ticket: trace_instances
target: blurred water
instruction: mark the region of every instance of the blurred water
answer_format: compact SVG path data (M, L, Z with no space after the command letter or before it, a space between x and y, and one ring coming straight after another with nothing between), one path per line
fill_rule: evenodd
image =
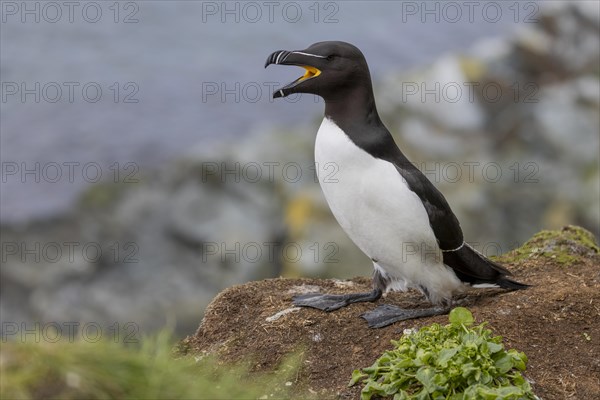
M82 11L89 2L76 3L71 23L66 7L56 23L46 21L58 18L56 11L40 2L4 2L0 35L0 67L2 86L0 152L3 165L0 220L4 223L49 216L68 209L80 191L101 172L103 179L115 179L115 171L130 161L141 167L155 167L192 147L203 147L208 153L215 142L252 134L259 130L310 122L322 112L323 104L306 95L295 103L283 100L272 102L267 82L287 83L299 75L295 68L262 68L267 55L278 49L300 49L320 40L342 40L354 43L365 52L375 80L390 72L426 64L445 52L463 51L482 37L508 35L518 27L534 9L525 6L534 2L520 3L517 17L514 3L495 2L483 12L488 2L480 2L472 12L459 1L460 18L453 9L442 10L443 3L435 3L374 1L326 2L252 2L251 6L237 2L163 1L101 2L86 10L86 18L93 21L97 7L103 14L96 23L86 21ZM239 85L238 93L208 95L207 88L234 89ZM39 7L40 22L35 21L36 15L23 13L25 3L30 10ZM36 94L11 93L23 83ZM52 104L58 86L63 96ZM103 91L99 100L94 102L97 87ZM122 23L129 14L137 23ZM69 85L74 88L72 103L69 98ZM497 19L494 13L500 4L501 16ZM234 12L223 14L222 6ZM431 7L429 15L420 7ZM81 93L86 84L88 98ZM115 24L115 9L120 10Z

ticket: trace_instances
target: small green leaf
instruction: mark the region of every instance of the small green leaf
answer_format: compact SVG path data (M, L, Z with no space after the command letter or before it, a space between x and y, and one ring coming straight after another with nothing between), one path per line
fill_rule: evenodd
M407 392L403 390L400 391L394 395L393 400L409 400L410 398Z
M437 361L437 365L443 367L447 365L449 360L459 351L460 347L454 347L452 348L445 348L440 351L439 354Z
M349 387L353 386L360 380L368 377L368 375L363 373L359 370L354 370L352 374L352 378L349 384L348 385Z
M500 344L498 344L490 341L486 343L490 353L493 354L498 352L502 350L503 348L504 347Z
M474 319L472 314L467 308L461 307L455 307L449 314L449 320L451 324L456 325L461 325L469 326L474 323Z
M512 357L507 353L505 353L495 361L495 365L498 370L501 374L504 374L511 370L513 366L512 359Z
M526 369L526 366L527 358L524 353L515 351L511 349L508 353L512 356L513 365L518 369L522 371Z
M416 378L416 379L420 381L422 385L426 388L428 392L432 392L429 390L431 389L435 386L433 383L433 377L435 376L435 372L432 368L428 367L422 367L417 371Z

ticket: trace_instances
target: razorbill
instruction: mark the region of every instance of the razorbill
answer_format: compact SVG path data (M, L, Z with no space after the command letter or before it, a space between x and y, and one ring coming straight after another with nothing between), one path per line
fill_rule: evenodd
M326 311L332 311L356 302L375 302L388 290L419 289L432 304L431 308L410 310L388 305L382 305L363 315L371 327L382 327L397 321L446 313L450 310L453 296L471 286L523 289L529 286L509 279L510 272L502 266L488 259L465 242L459 222L444 197L424 175L405 157L380 119L376 108L368 65L361 51L351 44L338 41L317 42L302 51L276 51L268 57L265 67L271 64L301 66L307 71L303 76L273 93L274 98L284 97L294 93L308 93L318 95L325 100L324 118L318 131L315 146L315 161L317 166L336 164L337 168L335 179L327 179L327 175L317 167L317 175L323 192L335 218L352 240L374 262L373 287L372 292L339 295L314 293L295 296L292 302L298 306L311 307Z

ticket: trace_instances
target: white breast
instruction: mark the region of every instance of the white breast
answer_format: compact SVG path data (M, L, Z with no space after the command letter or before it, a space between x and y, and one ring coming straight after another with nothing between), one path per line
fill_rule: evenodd
M325 118L318 131L315 147L315 158L320 185L334 216L356 245L375 262L375 267L394 279L398 288L424 286L430 294L430 299L435 301L451 297L462 285L454 273L442 263L442 257L424 207L419 197L411 191L392 163L375 158L354 144L350 139L332 120Z

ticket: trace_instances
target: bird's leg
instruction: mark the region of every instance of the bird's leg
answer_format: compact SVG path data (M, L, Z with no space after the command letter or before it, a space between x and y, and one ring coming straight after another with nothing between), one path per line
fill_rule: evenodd
M386 278L383 277L381 271L376 267L373 276L373 288L372 292L335 295L333 294L326 294L312 293L293 296L293 304L297 306L314 308L326 311L333 311L353 303L362 302L374 302L380 299L387 284Z
M308 307L314 308L325 311L333 311L353 303L362 302L372 302L376 301L381 297L382 293L381 289L375 287L372 292L363 293L341 294L342 295L312 293L294 296L293 303L295 306Z
M370 328L381 328L392 324L399 321L446 314L453 308L449 306L439 306L423 309L404 309L394 305L382 304L373 310L360 315L367 321Z

